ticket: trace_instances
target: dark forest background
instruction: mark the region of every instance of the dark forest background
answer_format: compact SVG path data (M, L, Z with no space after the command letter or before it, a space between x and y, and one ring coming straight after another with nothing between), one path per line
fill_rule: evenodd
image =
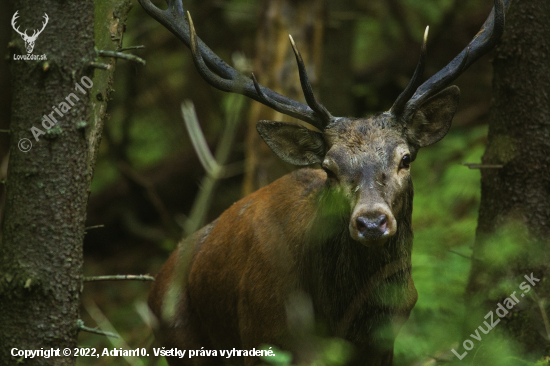
M145 45L132 52L147 61L146 67L119 59L112 94L89 199L87 222L88 229L84 243L84 276L116 274L155 274L185 232L185 226L205 173L191 144L182 119L180 105L187 98L194 103L203 132L212 151L218 145L228 119L235 115L239 124L228 163L246 160L249 111L255 102L243 99L243 107L235 111L236 98L212 88L195 71L190 52L179 40L146 14L136 2L129 15L123 46ZM421 151L412 169L415 192L413 220L415 237L413 255L413 275L420 299L396 341L395 365L423 364L449 352L462 339L463 297L469 274L480 198L480 173L460 163L480 163L485 148L491 92L492 69L490 53L478 61L455 82L461 88L461 101L450 132L444 140ZM477 33L492 7L492 1L460 0L327 0L315 21L323 34L314 82L318 98L334 115L363 116L389 109L412 75L417 62L425 26L429 25L427 78L435 73L459 53ZM120 333L123 340L113 340L87 333L79 334L79 347L150 347L153 338L146 306L148 282L87 282L83 291L82 317L87 324ZM258 55L258 33L262 26L262 14L271 1L231 0L191 0L183 3L191 13L199 35L221 58L243 70L253 69ZM243 170L219 182L208 209L206 223L214 219L247 191ZM10 77L6 61L1 59L0 67L0 130L10 129ZM12 32L9 21L14 10L0 11L0 45L8 45ZM9 134L0 132L0 181L6 180ZM101 362L79 358L79 365L128 364L141 365L143 361L105 358ZM6 190L0 184L0 222Z

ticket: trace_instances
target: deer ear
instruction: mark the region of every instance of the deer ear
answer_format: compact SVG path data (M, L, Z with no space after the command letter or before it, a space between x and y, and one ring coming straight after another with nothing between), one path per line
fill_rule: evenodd
M294 165L309 165L322 162L326 152L326 145L322 133L311 130L299 124L295 123L262 120L257 123L257 130L261 137L277 156L283 160Z
M407 137L410 143L414 144L419 148L428 146L442 139L447 133L451 126L452 120L458 106L460 94L460 89L456 86L450 86L427 100L414 114L407 127Z

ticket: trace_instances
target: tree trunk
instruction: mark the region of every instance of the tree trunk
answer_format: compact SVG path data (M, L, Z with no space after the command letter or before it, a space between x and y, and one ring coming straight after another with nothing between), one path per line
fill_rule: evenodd
M354 33L356 24L354 17L357 13L356 5L354 1L348 0L330 0L325 3L327 15L327 23L325 28L322 63L324 72L319 79L321 92L320 98L327 109L335 116L345 116L354 115L352 90L353 82L352 54L355 37Z
M37 39L33 53L48 57L45 61L14 60L14 55L26 55L23 39L15 31L10 46L10 62L13 90L10 156L8 172L5 214L0 254L0 364L9 365L21 362L22 356L12 357L12 349L29 350L75 348L78 329L80 295L82 288L82 245L85 229L86 208L95 158L101 135L101 127L111 86L114 60L98 59L94 48L114 50L121 44L123 27L130 4L127 0L101 2L96 9L93 1L67 2L62 5L55 1L31 2L18 0L14 2L14 9L19 11L17 22L21 29L40 29L46 12L50 20ZM62 352L59 357L25 359L25 365L75 365L76 357L63 357ZM51 114L57 122L51 125L42 116ZM91 62L102 63L104 68L95 72ZM63 110L59 115L53 107Z
M270 0L263 3L259 24L254 71L259 83L282 94L291 98L305 103L301 87L295 58L290 43L288 35L292 35L304 59L307 68L310 81L315 89L319 75L323 27L323 1L319 0ZM268 120L289 121L294 120L258 103L252 103L250 110L246 154L246 171L244 180L243 193L246 195L271 182L292 170L292 166L281 161L265 144L256 131L256 124L258 120Z
M548 277L550 266L550 80L550 4L547 0L513 1L507 15L505 33L494 59L493 105L491 110L487 149L482 160L483 164L502 165L502 169L483 169L481 183L482 194L471 273L466 293L468 319L465 323L464 334L458 353L464 353L462 341L470 338L474 346L464 361L477 365L500 364L519 364L515 356L534 360L548 353L550 334L548 315L550 295L550 282ZM501 320L488 336L480 332L483 340L479 342L469 337L481 325L485 329L483 318L489 311L493 311L494 321ZM500 302L506 309L501 311L502 319L497 311Z

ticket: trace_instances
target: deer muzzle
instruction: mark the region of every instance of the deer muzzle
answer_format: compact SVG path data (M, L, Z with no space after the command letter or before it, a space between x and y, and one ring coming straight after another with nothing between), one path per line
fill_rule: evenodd
M391 237L396 233L397 225L395 218L389 208L386 204L379 203L371 206L364 204L357 207L352 214L349 226L350 234L352 238L366 246L378 246L382 245Z

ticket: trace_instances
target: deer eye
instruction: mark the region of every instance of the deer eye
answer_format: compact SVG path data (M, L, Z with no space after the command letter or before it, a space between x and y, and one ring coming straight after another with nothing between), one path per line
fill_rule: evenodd
M411 159L410 154L407 154L403 156L400 163L399 169L407 169L410 167Z

